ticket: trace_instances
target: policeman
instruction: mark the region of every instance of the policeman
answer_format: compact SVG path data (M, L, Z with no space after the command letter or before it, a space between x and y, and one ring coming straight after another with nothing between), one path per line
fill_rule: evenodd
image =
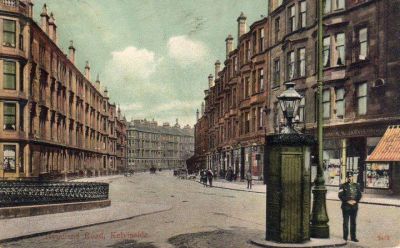
M347 172L346 177L346 183L342 184L339 191L339 197L342 202L341 209L342 207L343 221L343 239L346 240L348 239L348 232L349 218L350 220L350 230L351 240L358 243L358 239L356 237L356 219L358 208L358 203L362 196L360 189L358 184L353 182L352 178L354 173L350 172Z

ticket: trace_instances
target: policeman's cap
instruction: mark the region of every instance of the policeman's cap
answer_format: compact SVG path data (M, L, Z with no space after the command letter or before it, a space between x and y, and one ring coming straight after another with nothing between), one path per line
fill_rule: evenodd
M346 175L346 177L349 178L353 176L353 172L349 171L351 172L347 172Z

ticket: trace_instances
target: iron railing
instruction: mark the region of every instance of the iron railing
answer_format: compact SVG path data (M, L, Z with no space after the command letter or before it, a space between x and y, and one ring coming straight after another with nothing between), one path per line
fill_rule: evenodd
M107 200L109 192L109 184L105 183L63 182L50 182L28 181L24 181L20 182L16 181L0 181L0 207L6 207L26 205L51 204L58 203L77 202L101 200Z

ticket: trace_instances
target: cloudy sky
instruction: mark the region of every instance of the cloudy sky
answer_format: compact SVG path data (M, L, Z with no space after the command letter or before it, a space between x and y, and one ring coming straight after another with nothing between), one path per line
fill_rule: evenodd
M156 119L159 123L167 121L174 124L177 117L180 123L193 125L195 121L195 112L200 106L204 96L204 89L208 88L207 75L214 72L214 63L218 58L223 62L225 55L225 39L229 33L237 37L237 26L236 19L242 10L248 18L248 25L267 14L267 0L67 0L35 0L35 19L39 21L39 15L43 4L47 3L49 11L53 12L58 26L59 44L66 54L69 40L73 40L76 49L78 68L84 68L86 59L90 62L92 80L99 72L101 84L108 88L112 102L119 103L128 120L139 118Z

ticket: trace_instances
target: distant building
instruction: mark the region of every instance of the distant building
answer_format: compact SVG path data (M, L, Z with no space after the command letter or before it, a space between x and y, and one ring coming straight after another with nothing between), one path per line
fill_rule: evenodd
M90 65L86 64L84 74L80 72L75 63L75 49L72 42L69 47L69 56L67 57L57 44L58 38L56 21L53 12L49 14L46 5L42 8L40 25L33 20L33 3L29 0L9 0L0 2L0 158L0 176L6 179L44 179L77 176L104 175L117 172L126 167L126 122L117 107L109 102L107 90L101 87L99 79L94 82L90 80Z
M149 121L145 120L134 120L129 123L127 132L128 134L128 167L137 170L144 170L152 167L161 168L175 168L185 166L185 161L194 154L194 130L188 125L182 128L178 123L178 119L174 126L170 126L169 123L165 123L161 126L158 125L156 121Z

